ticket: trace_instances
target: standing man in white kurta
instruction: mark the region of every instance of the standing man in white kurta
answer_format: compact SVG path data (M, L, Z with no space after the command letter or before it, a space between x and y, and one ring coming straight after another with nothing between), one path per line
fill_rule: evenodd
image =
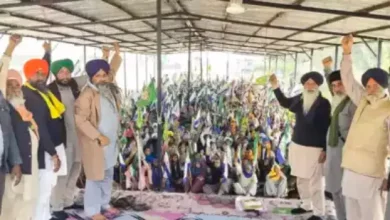
M331 106L328 100L323 98L319 90L319 86L323 84L323 78L321 74L317 72L310 72L302 75L301 82L304 87L303 93L290 98L285 97L278 84L278 80L274 74L269 78L276 97L282 107L286 108L290 111L295 113L296 121L293 132L292 142L289 148L289 154L288 158L291 168L292 175L297 176L297 185L300 196L303 202L301 207L292 210L292 214L303 214L312 210L314 214L307 220L321 220L325 213L325 203L323 173L323 164L326 159L326 136L330 121Z
M344 148L342 163L344 169L344 173L342 182L343 194L345 196L346 204L347 219L358 220L384 220L384 198L381 191L387 187L386 160L388 153L387 147L389 143L388 138L389 132L386 124L386 120L390 114L390 101L388 95L384 92L388 85L388 73L380 68L373 68L366 71L362 76L361 81L364 88L356 81L353 75L351 54L353 43L353 38L351 35L343 38L342 42L343 52L343 58L341 64L341 77L347 94L357 107Z
M325 185L326 191L332 194L333 201L336 209L337 219L342 220L346 220L345 202L344 197L342 194L342 190L341 183L343 174L343 170L341 167L343 148L347 136L356 110L356 106L346 94L345 89L341 80L341 75L339 70L332 72L331 68L333 64L332 59L330 57L323 59L324 70L328 85L332 95L332 100L331 104L332 110L332 115L331 124L328 131L327 146L327 158L325 164Z

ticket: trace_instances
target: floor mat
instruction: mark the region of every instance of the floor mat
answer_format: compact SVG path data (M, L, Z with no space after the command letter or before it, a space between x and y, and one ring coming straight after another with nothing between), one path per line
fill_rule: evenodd
M266 198L262 198L266 211L259 216L254 213L241 212L235 209L235 196L223 196L199 194L167 193L146 192L132 191L115 192L121 196L131 195L136 198L136 203L146 203L152 208L144 212L139 212L129 211L125 212L114 220L201 220L240 220L253 219L286 220L302 220L307 219L308 215L304 216L293 216L285 214L275 214L278 213L284 213L275 211L276 210L298 207L301 201L297 200L273 199ZM334 208L332 202L328 201L326 203L327 216L331 219L334 219ZM77 215L81 219L86 218L81 210L69 210L72 214Z

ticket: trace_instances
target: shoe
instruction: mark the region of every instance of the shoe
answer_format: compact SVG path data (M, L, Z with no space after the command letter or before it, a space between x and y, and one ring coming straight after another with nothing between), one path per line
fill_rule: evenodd
M52 215L52 219L59 220L66 220L69 216L66 212L62 211L56 211L58 212L53 212Z
M302 208L296 208L291 210L291 214L296 215L304 214L312 211L308 210L306 210Z
M84 209L84 206L82 205L72 204L72 205L65 207L64 210L75 209Z
M321 217L313 215L313 217L312 215L309 219L308 217L308 220L323 220Z

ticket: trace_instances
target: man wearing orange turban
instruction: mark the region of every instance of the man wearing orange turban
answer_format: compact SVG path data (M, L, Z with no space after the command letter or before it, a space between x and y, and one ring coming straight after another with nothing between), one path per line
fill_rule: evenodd
M43 59L31 59L25 63L23 70L27 81L22 87L22 91L25 99L25 106L33 115L39 130L38 162L39 172L39 180L38 197L36 203L34 219L51 219L50 206L50 202L52 191L57 182L58 176L66 175L67 171L66 167L65 148L64 144L65 140L63 135L64 131L63 122L63 114L65 111L65 107L47 87L46 82L49 72L49 65L47 61Z

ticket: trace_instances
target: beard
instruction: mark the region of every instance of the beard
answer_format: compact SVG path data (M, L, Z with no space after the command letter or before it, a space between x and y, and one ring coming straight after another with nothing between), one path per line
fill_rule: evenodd
M100 84L96 84L96 86L99 91L103 96L108 97L115 95L120 93L120 88L116 85L113 83L98 83Z
M377 102L385 97L385 93L384 90L380 90L382 91L379 91L375 94L368 95L368 94L365 95L367 100L368 100L370 104L373 104Z
M332 115L333 115L334 111L341 102L345 99L346 95L344 94L335 94L332 99L331 107L332 111Z
M307 113L310 109L317 98L318 98L319 94L319 90L317 89L315 90L310 91L308 90L304 90L302 95L303 99L303 107L304 113Z
M56 83L62 86L68 86L71 80L71 78L61 79L61 80L56 78Z
M11 104L15 108L19 106L24 105L25 101L23 94L21 90L17 91L9 92L7 94L7 99Z
M49 90L46 84L46 81L44 80L37 80L39 81L31 82L30 83L33 87L41 92L43 92L43 93L47 94Z

